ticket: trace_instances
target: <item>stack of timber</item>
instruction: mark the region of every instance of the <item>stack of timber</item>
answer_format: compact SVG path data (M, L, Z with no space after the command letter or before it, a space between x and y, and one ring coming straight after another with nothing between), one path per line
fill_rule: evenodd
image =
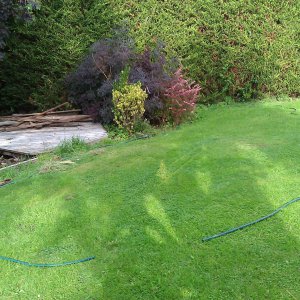
M56 111L69 103L67 102L46 111L40 113L26 114L16 114L9 116L0 116L0 132L6 132L23 130L30 129L38 129L46 127L70 127L79 126L84 124L84 122L91 122L92 120L89 115L83 115L79 114L81 110L74 110Z

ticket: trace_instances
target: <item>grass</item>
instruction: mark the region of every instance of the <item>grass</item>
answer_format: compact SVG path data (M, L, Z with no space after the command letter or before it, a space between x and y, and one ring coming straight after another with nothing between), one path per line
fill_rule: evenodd
M86 152L73 158L75 164L58 169L50 169L40 175L22 180L30 173L41 169L43 164L49 163L49 157L21 172L16 176L21 179L18 183L0 189L1 208L0 213L0 254L33 262L47 262L66 261L96 255L96 260L84 264L52 269L38 269L0 262L0 299L300 299L299 257L300 203L295 204L271 219L247 229L207 243L201 243L201 238L255 219L272 211L286 201L300 195L299 183L300 161L300 101L290 102L266 102L254 104L215 106L200 110L197 121L153 138Z
M74 153L85 150L87 149L87 145L83 140L78 137L71 137L73 138L69 140L65 140L55 149L54 153L59 156L62 157L68 156Z

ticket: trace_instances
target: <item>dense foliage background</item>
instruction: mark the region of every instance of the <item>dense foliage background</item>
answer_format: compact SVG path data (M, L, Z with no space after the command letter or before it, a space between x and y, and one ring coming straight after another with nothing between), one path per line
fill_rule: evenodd
M191 0L171 0L163 1L149 0L141 2L137 0L127 1L119 0L119 5L130 25L131 30L140 48L142 48L151 41L159 38L165 41L170 53L176 53L182 60L184 65L189 71L191 77L201 83L205 97L204 101L217 101L224 100L224 96L230 96L238 100L245 100L257 97L259 93L286 94L295 95L300 93L300 1L294 0L285 1L277 0L245 0L241 1L231 0L203 0L199 1Z
M4 56L4 52L3 51L5 47L6 40L9 34L8 25L9 20L11 17L13 13L13 5L12 1L8 0L1 0L0 3L0 60L2 60Z
M10 27L11 34L7 44L5 60L1 63L0 80L0 111L8 113L19 110L30 110L34 108L44 109L64 100L64 88L63 84L66 74L75 66L92 43L104 35L109 34L111 28L115 26L114 22L118 19L108 1L80 0L41 0L39 9L33 10L33 19L26 22L11 22Z
M11 34L6 46L6 56L0 67L0 112L9 112L36 108L43 109L61 101L65 97L63 84L65 76L80 62L92 43L104 36L108 36L117 25L128 28L140 51L159 40L164 40L168 55L178 57L191 78L202 85L202 102L215 102L227 100L245 101L257 98L263 93L276 94L286 94L294 96L300 95L300 2L296 0L283 1L277 0L246 0L242 1L204 0L167 0L163 1L155 0L114 0L108 1L84 0L41 0L39 9L33 12L34 18L27 22L11 22L10 27Z

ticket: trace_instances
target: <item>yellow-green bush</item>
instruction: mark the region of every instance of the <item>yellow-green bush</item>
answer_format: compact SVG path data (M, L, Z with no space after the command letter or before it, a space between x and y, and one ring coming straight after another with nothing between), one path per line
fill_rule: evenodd
M125 129L130 133L133 131L133 127L137 120L141 119L143 115L145 110L144 106L144 102L147 98L147 94L141 87L141 83L139 82L135 84L127 84L123 86L120 90L113 90L113 99L112 99L114 107L114 119L118 126Z

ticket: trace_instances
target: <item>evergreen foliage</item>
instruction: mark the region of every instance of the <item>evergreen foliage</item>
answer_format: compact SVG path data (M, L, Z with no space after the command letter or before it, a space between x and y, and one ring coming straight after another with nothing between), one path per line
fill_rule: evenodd
M151 42L161 39L166 43L166 50L171 55L175 55L181 59L185 69L193 79L201 84L203 96L202 101L208 101L212 102L223 101L225 96L229 96L239 101L244 101L259 97L260 93L300 95L300 1L296 0L285 1L277 0L250 0L240 1L206 0L201 1L189 0L184 1L178 0L147 0L143 1L133 0L129 2L118 0L116 7L123 13L123 17L130 25L131 31L136 41L138 48L142 49Z
M0 61L3 60L4 56L4 52L5 44L7 38L9 34L8 23L9 19L12 17L13 13L13 2L10 0L1 0L0 3Z
M240 1L206 0L201 1L189 0L184 1L178 0L133 0L129 1L117 0L98 1L94 0L41 0L39 9L33 11L33 19L27 23L10 22L10 39L2 34L0 38L3 47L5 37L7 54L0 66L0 113L32 109L33 106L42 109L65 100L63 79L86 54L91 44L105 36L109 36L112 29L121 24L127 28L135 41L138 51L143 52L147 46L153 47L159 39L165 42L167 57L178 57L189 77L202 85L202 102L214 102L223 101L225 97L239 101L255 99L264 93L276 95L283 94L294 96L300 96L300 1L296 0L283 1L279 0L250 0ZM7 24L7 18L3 13L1 22ZM146 105L155 103L147 100ZM1 3L8 3L8 0L1 0Z
M24 23L13 23L10 29L11 36L7 44L7 54L0 66L0 109L1 113L30 110L34 108L43 109L64 101L64 79L66 75L78 62L85 54L91 44L103 36L109 34L111 28L115 27L114 22L118 19L114 10L108 1L85 0L41 0L40 9L33 12L34 20Z

